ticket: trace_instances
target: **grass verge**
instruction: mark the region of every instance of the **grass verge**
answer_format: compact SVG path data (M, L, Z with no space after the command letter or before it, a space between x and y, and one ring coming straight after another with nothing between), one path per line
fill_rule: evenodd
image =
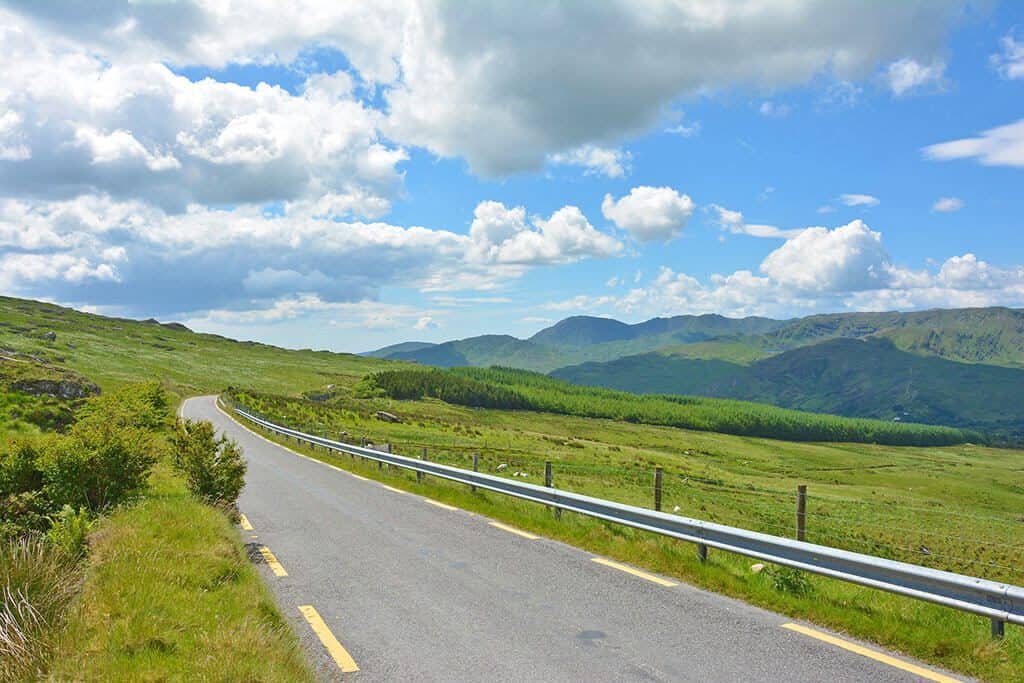
M471 492L467 487L427 476L418 484L413 473L311 449L261 430L262 435L290 449L400 489L435 499L610 558L620 560L793 617L811 622L957 672L992 681L1024 680L1024 629L1008 627L1005 640L991 640L988 619L819 576L799 574L795 579L783 568L754 573L750 568L754 560L711 550L708 562L700 562L691 544L570 513L563 513L559 521L544 507L483 491Z
M314 679L303 658L298 641L277 609L270 592L248 559L235 530L224 514L195 500L165 463L155 466L146 499L103 520L94 537L83 592L52 663L51 677L57 680L127 680L310 681Z

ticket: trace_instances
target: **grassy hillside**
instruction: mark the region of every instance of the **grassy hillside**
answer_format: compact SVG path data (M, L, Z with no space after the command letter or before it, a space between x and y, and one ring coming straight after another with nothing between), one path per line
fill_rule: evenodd
M460 405L516 410L531 410L578 416L606 418L635 423L669 426L747 436L756 436L798 441L823 441L923 445L945 445L975 440L977 436L954 429L885 421L852 419L787 410L761 404L674 395L640 395L570 384L528 371L509 369L454 368L449 370L429 369L403 369L374 373L357 386L357 395L371 396L377 394L399 399L417 399L432 397Z
M565 319L537 333L529 339L533 342L556 347L578 347L617 341L635 340L647 337L658 337L669 336L679 343L702 341L726 335L758 335L779 328L784 322L766 318L752 317L737 319L713 314L697 315L686 315L664 318L655 318L631 326L612 319L587 316L576 316Z
M717 360L704 360L657 354L634 355L606 363L592 363L553 371L552 376L576 383L644 393L692 394L762 402L795 409L850 416L946 425L974 429L1016 442L1024 438L1024 408L1017 398L1024 383L1024 370L986 365L962 363L901 351L887 338L835 339L781 353L744 365Z
M930 355L965 362L1024 367L1024 310L996 307L986 308L935 310L907 313L892 312L816 315L793 321L763 336L761 343L766 350L776 352L834 338L863 338L873 335L891 338L898 348L922 355Z
M0 296L0 350L34 356L39 362L72 369L98 383L105 389L140 380L159 379L182 395L216 391L233 384L288 393L360 376L372 368L387 367L383 361L352 355L309 350L291 351L252 342L238 342L214 335L194 333L180 325L102 317L44 303Z

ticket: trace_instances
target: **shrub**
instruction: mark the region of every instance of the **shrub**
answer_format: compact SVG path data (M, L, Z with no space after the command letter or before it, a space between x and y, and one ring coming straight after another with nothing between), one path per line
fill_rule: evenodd
M152 433L144 428L129 426L118 420L102 419L102 414L96 413L76 423L67 436L53 441L41 459L41 468L44 474L43 490L55 507L66 505L98 512L127 501L144 489L150 469L156 460Z
M69 505L64 505L60 512L50 519L51 525L46 535L49 540L60 548L70 556L77 558L82 557L87 549L88 535L95 523L91 514L84 508L79 508L77 511Z
M240 447L233 441L224 436L216 437L212 424L206 421L180 420L173 439L175 468L184 475L189 489L195 496L208 503L225 505L233 509L244 486L246 467Z

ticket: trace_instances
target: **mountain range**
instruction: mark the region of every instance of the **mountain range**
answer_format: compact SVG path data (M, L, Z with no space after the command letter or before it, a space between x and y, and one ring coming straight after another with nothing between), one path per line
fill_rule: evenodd
M502 335L486 335L442 343L410 342L374 351L366 355L442 367L499 365L540 371L571 382L643 393L689 394L758 401L791 408L851 416L910 421L979 429L1004 440L1024 440L1024 408L1019 397L1024 387L1024 310L994 307L909 312L836 313L780 321L761 317L731 318L715 315L685 315L629 324L607 318L574 315L523 339Z

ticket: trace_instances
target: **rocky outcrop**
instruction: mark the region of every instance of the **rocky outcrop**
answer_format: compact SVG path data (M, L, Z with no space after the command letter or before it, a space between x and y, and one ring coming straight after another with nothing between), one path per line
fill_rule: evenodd
M68 380L38 379L25 379L13 382L9 386L11 390L38 396L44 395L57 397L67 400L77 399L100 394L100 388L95 384L85 381L80 382Z

